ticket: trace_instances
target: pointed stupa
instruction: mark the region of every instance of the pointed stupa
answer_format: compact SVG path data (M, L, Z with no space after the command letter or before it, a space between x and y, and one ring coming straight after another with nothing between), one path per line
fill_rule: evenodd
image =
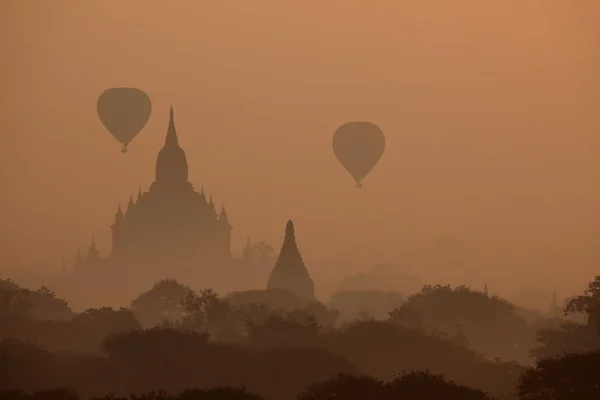
M296 243L294 225L290 219L286 225L284 241L279 255L267 284L267 289L283 289L288 291L305 300L314 300L314 282L310 277L307 269L304 264L303 260Z
M250 240L250 236L247 236L246 244L242 254L243 259L244 259L248 260L253 258L253 251Z
M219 215L219 222L227 226L231 227L231 226L228 220L228 216L226 210L225 211L225 206L226 205L222 204L222 208Z
M216 216L216 208L211 194L210 197L208 205L210 211L212 215Z
M485 283L484 288L484 294L487 296L489 296L488 288L487 283Z
M177 133L175 127L173 107L171 105L169 123L164 146L159 152L157 159L155 174L156 174L155 181L159 186L179 186L188 184L188 171L187 158L185 153L179 145Z
M127 209L125 215L127 217L129 217L133 215L135 210L135 204L133 200L133 196L131 194L130 197L127 207Z
M124 215L122 211L120 203L119 202L117 213L116 211L115 218L115 224L119 222L123 221Z
M83 266L84 262L80 249L78 249L77 252L74 263L74 268L77 268Z
M95 239L94 235L92 235L92 240L89 248L87 254L87 259L89 260L93 260L98 258L99 254L99 252L96 246Z
M174 111L173 106L171 103L170 110L169 123L167 131L167 134L165 138L165 147L174 147L179 145L174 120Z

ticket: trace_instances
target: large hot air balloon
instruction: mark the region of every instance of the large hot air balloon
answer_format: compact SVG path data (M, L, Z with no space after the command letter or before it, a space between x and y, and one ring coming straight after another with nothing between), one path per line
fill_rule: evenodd
M344 168L349 172L356 182L358 188L362 187L360 182L378 162L383 154L385 147L385 137L383 132L380 128L373 124L368 122L349 122L340 126L335 132L333 136L333 149L337 158Z
M138 88L119 87L107 89L99 97L97 103L97 111L100 119L105 128L123 145L122 153L126 153L128 144L133 140L146 124L151 114L151 101L147 94Z

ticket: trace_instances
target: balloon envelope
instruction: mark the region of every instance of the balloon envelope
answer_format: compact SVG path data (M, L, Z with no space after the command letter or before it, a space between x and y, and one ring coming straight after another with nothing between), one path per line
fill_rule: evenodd
M131 142L147 123L151 113L151 103L150 99L146 93L140 89L134 88L119 87L107 89L99 97L97 103L97 112L102 123L109 132L125 147Z
M385 137L383 132L380 128L373 124L368 122L349 122L340 126L335 132L333 138L333 149L338 160L357 182L357 186L361 188L360 181L367 175L380 159L385 149Z

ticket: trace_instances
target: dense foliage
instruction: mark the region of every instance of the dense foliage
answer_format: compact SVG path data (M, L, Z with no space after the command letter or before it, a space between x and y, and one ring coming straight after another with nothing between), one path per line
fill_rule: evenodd
M237 292L222 298L209 288L195 292L173 280L161 281L132 301L130 308L115 309L104 307L73 314L67 302L45 287L36 291L24 289L9 281L0 281L0 397L4 399L36 399L105 398L111 392L116 400L134 395L147 399L290 399L309 400L396 399L513 399L526 400L597 398L600 379L600 339L594 322L583 326L550 318L535 325L523 319L511 303L464 287L429 286L403 300L395 293L342 293L326 306L318 302L302 302L289 293L277 291ZM593 315L596 292L589 290L568 304L566 312L583 311ZM359 299L371 299L365 303L374 310L390 306L387 319L382 314L361 316ZM330 308L337 303L344 312ZM355 318L339 318L354 313Z

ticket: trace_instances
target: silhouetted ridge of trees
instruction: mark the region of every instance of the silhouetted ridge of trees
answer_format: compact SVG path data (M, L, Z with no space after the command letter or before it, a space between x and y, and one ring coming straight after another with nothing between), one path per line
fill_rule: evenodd
M10 309L10 313L28 317L38 320L52 319L53 320L69 320L74 314L68 305L67 301L58 297L55 293L48 288L43 286L39 289L34 291L20 287L11 281L0 279L0 313L6 314Z
M388 318L364 316L340 322L338 312L317 301L303 301L286 292L265 290L233 293L223 298L210 289L195 291L171 279L158 282L131 302L131 309L96 308L73 314L66 302L46 288L35 291L23 289L9 281L0 281L0 388L3 398L26 398L17 391L38 392L32 398L101 397L113 392L116 396L145 395L147 399L164 398L263 398L267 400L308 399L392 399L408 397L412 399L500 399L537 400L549 393L567 400L566 394L575 393L582 398L597 394L599 333L593 318L597 293L594 286L569 304L566 312L581 311L588 314L588 324L580 325L550 318L533 324L523 318L509 302L465 287L427 286L395 306L401 298L380 293L350 294L349 307L361 296L370 296L378 306L392 299ZM536 360L525 366L514 361L531 351ZM67 388L73 392L48 392L58 387ZM490 360L496 352L508 357ZM493 347L494 340L502 345Z
M560 399L600 399L600 351L592 352L565 354L559 357L555 357L538 361L536 366L527 370L520 378L516 391L519 399L529 400Z
M426 285L420 292L410 295L400 308L393 310L390 315L394 322L428 333L446 336L483 354L487 354L493 358L499 357L524 363L529 361L529 350L535 346L535 332L530 330L528 322L517 313L514 305L504 299L462 286L454 288L438 285L434 286Z

